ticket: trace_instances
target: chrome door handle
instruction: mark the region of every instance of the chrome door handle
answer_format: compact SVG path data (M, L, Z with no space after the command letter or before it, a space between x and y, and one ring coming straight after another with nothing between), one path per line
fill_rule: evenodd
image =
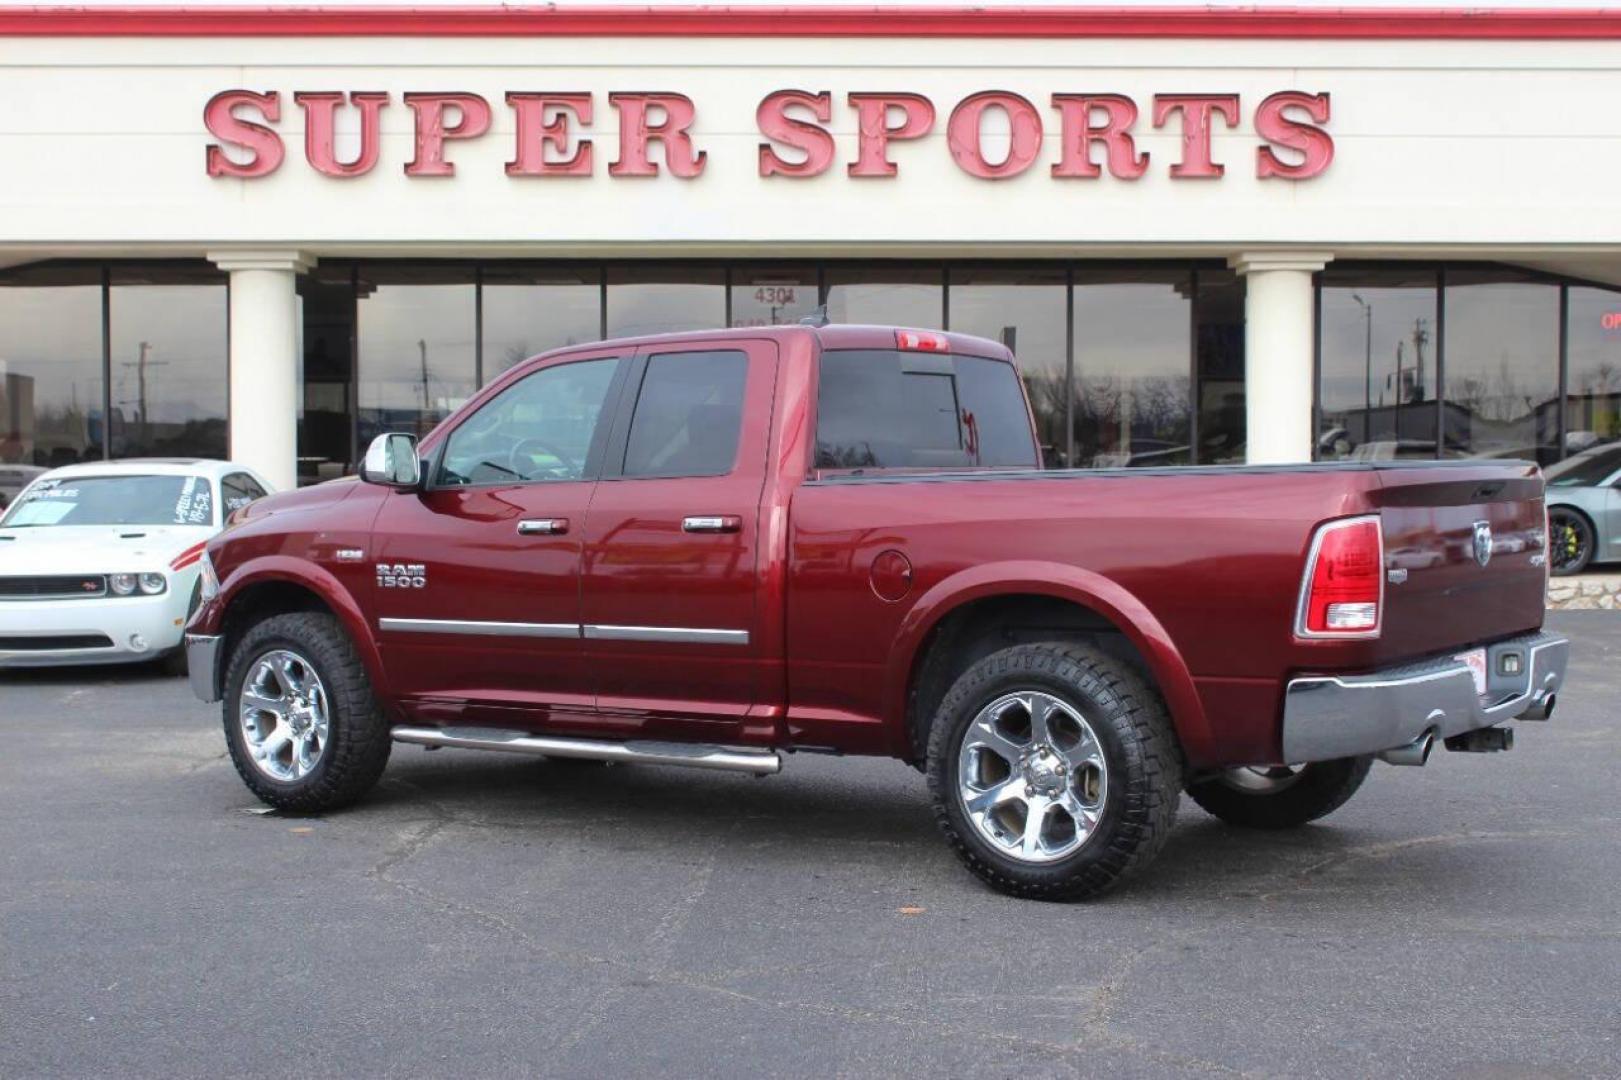
M551 518L549 519L534 519L520 520L517 525L517 532L521 535L554 535L563 534L568 531L569 523L567 518Z
M683 531L691 533L735 533L740 531L742 522L740 517L731 515L725 516L689 516L684 518L682 525Z

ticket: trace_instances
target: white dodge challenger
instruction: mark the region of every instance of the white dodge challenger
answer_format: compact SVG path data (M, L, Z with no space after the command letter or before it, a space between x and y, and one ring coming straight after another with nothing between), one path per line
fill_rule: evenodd
M207 460L146 459L87 463L52 470L31 482L0 517L0 667L133 662L162 659L179 669L184 624L197 600L203 548L233 510L271 491L263 476L239 464Z

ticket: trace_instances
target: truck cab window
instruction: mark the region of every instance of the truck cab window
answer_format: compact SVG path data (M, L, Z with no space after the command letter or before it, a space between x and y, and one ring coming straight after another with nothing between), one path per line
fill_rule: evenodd
M734 467L740 434L747 367L745 352L729 351L666 353L650 357L629 430L624 467L626 477L685 477L725 475Z
M1007 362L977 357L910 353L893 350L833 350L821 354L815 468L837 470L1009 467L1035 468L1037 458L1026 407L1015 368Z
M560 364L537 371L504 390L465 421L450 435L436 482L440 486L489 485L583 479L595 432L619 361L618 357Z

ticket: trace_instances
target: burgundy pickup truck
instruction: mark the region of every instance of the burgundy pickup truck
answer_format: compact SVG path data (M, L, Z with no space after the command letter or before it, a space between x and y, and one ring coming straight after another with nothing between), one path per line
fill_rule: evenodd
M861 326L801 326L683 334L571 347L517 364L421 440L386 434L371 444L361 477L267 498L239 511L206 551L204 596L187 633L192 685L204 701L221 701L230 754L247 786L272 806L318 812L359 799L382 774L393 742L772 774L791 751L895 756L926 772L938 825L972 872L1011 894L1054 899L1091 896L1150 859L1166 840L1182 790L1214 816L1250 827L1292 827L1328 814L1355 793L1374 760L1421 766L1437 741L1457 752L1509 749L1509 719L1546 719L1565 672L1568 642L1542 630L1547 549L1542 477L1531 463L1493 461L1045 471L1014 358L997 343L956 334Z

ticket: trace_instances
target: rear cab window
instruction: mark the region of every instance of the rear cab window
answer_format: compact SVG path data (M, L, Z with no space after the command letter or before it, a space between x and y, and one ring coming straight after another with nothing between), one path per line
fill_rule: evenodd
M878 349L826 350L820 356L817 429L814 466L820 472L858 473L873 470L1036 469L1037 451L1025 400L1015 367L1009 362L981 357Z

